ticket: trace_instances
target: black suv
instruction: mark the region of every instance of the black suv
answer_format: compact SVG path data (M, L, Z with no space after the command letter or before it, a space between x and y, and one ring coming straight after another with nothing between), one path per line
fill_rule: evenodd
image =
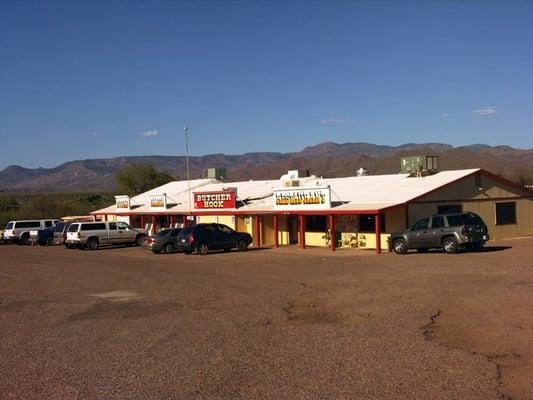
M178 248L187 254L195 253L205 255L211 250L221 250L228 251L235 247L240 251L245 251L252 242L252 238L250 234L246 233L237 232L225 225L214 223L200 224L188 226L181 231L178 236Z
M489 240L488 230L486 225L481 218L475 213L468 212L466 213L436 215L420 219L410 229L398 232L392 233L390 237L389 246L396 254L404 254L410 249L416 249L420 252L424 252L432 248L441 248L447 253L456 253L459 249L476 250L481 250L485 242Z

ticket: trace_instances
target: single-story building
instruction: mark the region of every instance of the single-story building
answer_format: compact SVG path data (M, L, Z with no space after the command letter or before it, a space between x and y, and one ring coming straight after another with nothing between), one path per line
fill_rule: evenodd
M194 222L216 222L225 224L237 230L249 232L253 237L255 246L267 245L274 246L289 245L310 246L375 249L378 253L387 248L390 233L411 226L422 217L438 213L471 211L480 215L488 226L491 237L497 239L533 234L533 192L525 187L481 169L463 169L422 174L406 173L383 175L366 175L341 178L299 177L296 171L291 171L279 179L235 182L221 182L214 179L204 179L171 182L134 197L116 196L116 204L90 213L101 219L126 221L135 227L145 227L153 233L165 227L184 225Z

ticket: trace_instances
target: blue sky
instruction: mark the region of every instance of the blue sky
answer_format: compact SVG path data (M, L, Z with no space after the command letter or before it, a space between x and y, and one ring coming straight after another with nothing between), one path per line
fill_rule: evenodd
M0 2L0 169L11 164L51 167L68 160L149 154L184 155L183 125L190 126L191 155L215 153L236 154L257 151L295 151L324 141L347 142L366 142L395 145L408 142L442 142L458 145L477 143L505 144L521 148L533 148L533 1L416 2L296 2L156 2L110 1L98 2L4 1Z

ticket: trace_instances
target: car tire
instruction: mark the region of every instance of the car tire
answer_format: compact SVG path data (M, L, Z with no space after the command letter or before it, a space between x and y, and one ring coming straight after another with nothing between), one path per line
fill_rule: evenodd
M199 243L196 249L196 253L202 255L207 255L209 251L209 248L207 244L205 243Z
M407 253L407 244L405 240L400 238L394 240L392 245L393 251L397 254L402 254L402 255Z
M86 248L90 250L97 250L99 246L99 244L98 239L93 237L94 238L89 238L86 245Z
M54 238L52 237L47 237L45 241L45 244L46 246L50 246L54 245Z
M29 245L31 241L30 242L30 238L29 234L23 234L20 238L17 243L19 245Z
M167 243L163 248L163 252L166 254L170 254L174 253L174 248L172 244L171 243Z
M146 235L141 235L137 235L137 236L135 240L135 244L140 247L141 247L146 237Z
M237 247L238 251L243 252L241 251L246 251L248 249L248 245L246 241L244 240L240 240L237 245Z
M442 244L444 251L445 252L449 254L453 254L457 253L458 249L458 243L456 239L452 237L448 237L443 239Z

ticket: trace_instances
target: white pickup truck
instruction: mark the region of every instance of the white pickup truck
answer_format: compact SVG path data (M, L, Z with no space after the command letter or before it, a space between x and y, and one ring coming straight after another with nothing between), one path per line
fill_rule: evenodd
M147 236L147 232L143 230L131 228L126 222L79 222L73 223L68 227L65 243L65 247L70 248L86 248L91 250L95 250L102 245L127 244L137 244L139 247Z

